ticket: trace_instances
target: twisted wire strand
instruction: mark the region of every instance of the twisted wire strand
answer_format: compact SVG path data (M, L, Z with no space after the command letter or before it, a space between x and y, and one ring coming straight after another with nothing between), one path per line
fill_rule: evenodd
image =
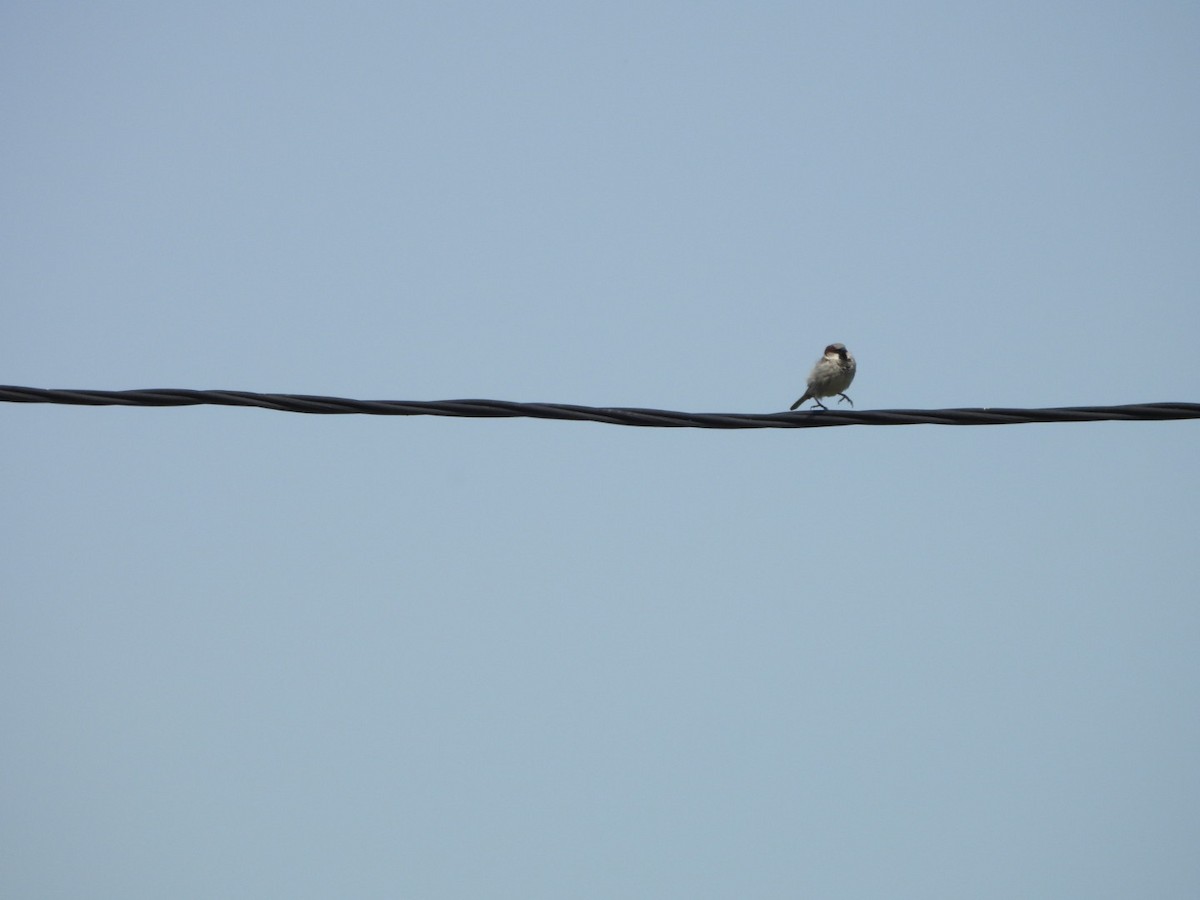
M357 414L399 416L433 415L484 418L522 417L592 422L639 427L681 427L723 429L833 427L851 425L987 425L1095 421L1155 421L1200 418L1200 403L1160 403L1030 409L1008 408L966 408L931 410L898 409L861 411L837 409L759 414L733 413L694 413L665 410L618 407L592 407L568 404L532 403L478 399L431 401L362 400L310 395L181 389L115 390L55 390L16 386L0 386L0 401L18 403L42 403L95 406L132 406L165 407L205 405L252 407L304 414Z

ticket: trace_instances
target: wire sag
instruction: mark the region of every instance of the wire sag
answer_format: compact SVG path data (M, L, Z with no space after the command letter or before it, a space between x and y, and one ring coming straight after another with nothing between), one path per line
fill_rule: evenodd
M838 410L764 413L698 413L626 407L602 407L476 399L436 401L361 400L310 395L178 389L118 390L57 390L0 385L0 401L18 403L40 403L97 406L171 407L208 405L264 408L277 411L321 415L354 414L389 416L440 416L486 418L533 418L595 422L636 427L677 427L725 429L834 427L852 425L986 425L1104 421L1155 421L1200 418L1200 403L1162 403L1029 409L1009 408L967 408L932 410L905 409L864 411Z

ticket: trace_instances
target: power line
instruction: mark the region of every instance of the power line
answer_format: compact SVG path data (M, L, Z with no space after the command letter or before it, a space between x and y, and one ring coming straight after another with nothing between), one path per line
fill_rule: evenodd
M522 417L582 421L641 427L684 427L726 429L827 427L853 425L984 425L1100 421L1155 421L1200 418L1200 403L1163 403L1030 409L988 408L869 410L838 409L760 414L730 413L692 413L667 410L485 400L413 401L369 401L310 395L177 389L111 391L95 390L53 390L15 386L0 386L0 401L18 403L43 403L94 406L168 407L206 405L252 407L306 414L357 414L399 416L433 415L484 418Z

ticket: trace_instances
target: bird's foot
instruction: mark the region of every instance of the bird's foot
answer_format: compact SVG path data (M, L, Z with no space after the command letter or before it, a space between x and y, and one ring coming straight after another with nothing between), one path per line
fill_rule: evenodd
M849 403L851 407L855 407L853 402L845 393L839 393L839 404L843 400Z

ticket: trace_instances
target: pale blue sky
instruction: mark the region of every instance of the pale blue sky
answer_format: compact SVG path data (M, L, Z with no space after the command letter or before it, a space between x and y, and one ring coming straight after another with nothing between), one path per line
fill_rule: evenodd
M5 522L0 570L0 894L13 897L817 898L1194 898L1200 891L1200 613L1196 584L1198 422L740 432L649 430L566 422L309 417L239 409L102 409L0 404ZM6 4L0 14L2 383L42 387L239 389L419 400L468 397L739 412L786 410L825 344L843 340L860 360L852 395L859 408L1080 405L1199 399L1200 10L1187 3L391 3L144 3Z

